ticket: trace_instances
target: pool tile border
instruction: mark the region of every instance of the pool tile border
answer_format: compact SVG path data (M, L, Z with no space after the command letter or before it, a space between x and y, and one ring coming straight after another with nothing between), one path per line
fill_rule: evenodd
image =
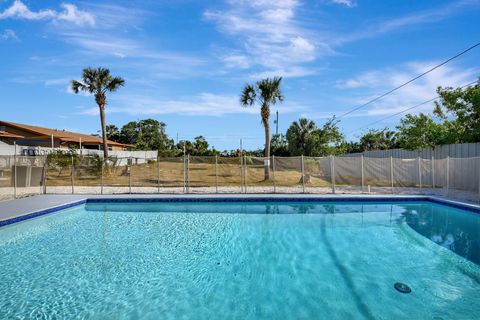
M451 200L432 197L427 197L427 201L447 206L472 212L480 214L480 206L472 204Z
M172 198L91 198L87 199L87 203L109 203L113 202L118 203L164 203L181 202L185 203L198 202L281 202L412 202L427 201L473 212L480 213L480 207L478 206L456 201L428 196L421 196L387 197L383 196L381 197L324 197L320 198L316 197L250 197L243 198L241 197L230 197L226 198L212 197L206 197L184 198L180 197Z
M38 211L33 212L23 215L8 219L0 221L0 227L8 225L26 220L41 216L47 214L55 212L87 203L87 199L77 201L49 208Z
M290 197L285 197L227 197L186 197L164 198L91 198L87 199L87 203L107 203L111 202L120 203L142 203L187 202L261 202L338 202L353 202L357 201L368 202L399 202L422 201L427 201L429 197L364 197L366 198L358 197L324 197L320 198L316 197Z
M95 198L88 198L45 209L1 221L0 222L0 227L30 219L69 208L90 203L171 203L176 202L181 203L204 202L327 202L415 202L426 201L468 211L480 214L480 206L451 200L428 196L405 196L387 197L389 196L365 197L358 196L350 197L339 197L335 196L331 197L268 197L250 197L194 197L148 198Z

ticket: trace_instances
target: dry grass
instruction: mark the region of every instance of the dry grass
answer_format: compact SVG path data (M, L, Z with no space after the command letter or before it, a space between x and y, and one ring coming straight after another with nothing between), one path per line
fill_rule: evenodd
M239 163L219 163L215 166L214 159L210 159L213 163L203 161L191 162L188 167L188 173L184 171L183 160L179 157L177 161L161 162L159 169L156 162L129 166L118 166L110 169L103 174L103 186L115 186L170 187L181 187L184 183L184 178L188 179L190 187L234 186L242 185L242 169ZM291 168L284 168L270 173L270 180L264 181L264 166L249 165L245 171L246 184L252 186L273 186L274 182L278 186L296 186L302 184L302 172ZM71 167L61 170L57 168L48 168L46 176L47 180L47 186L68 186L72 184L72 179L75 186L102 186L102 172L96 174L84 167L76 167L72 178ZM331 183L319 174L306 173L306 186L315 187L329 187Z

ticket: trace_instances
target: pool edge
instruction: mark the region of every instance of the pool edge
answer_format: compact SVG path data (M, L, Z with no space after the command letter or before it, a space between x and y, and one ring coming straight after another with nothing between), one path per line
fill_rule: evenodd
M0 228L8 225L16 223L34 218L51 213L77 206L87 203L88 198L86 199L78 200L55 206L40 210L27 213L14 217L3 220L0 220Z
M181 203L202 202L304 202L354 202L358 201L371 202L406 202L427 201L480 214L480 205L473 204L456 200L446 199L434 196L424 195L395 196L383 195L320 195L277 195L269 195L232 195L222 196L200 195L160 197L152 196L139 196L132 195L127 197L123 196L87 196L83 199L69 202L59 205L23 214L4 220L0 220L0 227L16 223L38 217L44 215L84 204L93 203L170 203L177 202Z

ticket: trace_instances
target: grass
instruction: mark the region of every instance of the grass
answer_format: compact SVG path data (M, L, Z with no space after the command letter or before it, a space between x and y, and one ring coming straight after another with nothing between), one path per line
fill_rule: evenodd
M118 166L112 166L102 172L100 168L95 169L91 161L82 161L75 165L73 176L69 164L63 167L57 166L48 166L46 173L47 186L56 187L75 185L81 187L98 187L102 185L114 187L166 187L183 187L185 178L189 183L189 187L237 187L241 185L244 177L248 186L266 187L275 185L281 187L297 187L302 185L301 163L300 158L275 158L275 169L270 171L270 180L264 181L264 168L262 159L247 158L247 167L242 173L241 158L217 158L217 165L214 157L191 157L188 167L188 173L184 171L184 163L183 158L162 158L160 162L160 169L155 161L149 163ZM306 158L304 165L306 187L331 187L330 164L311 158ZM349 171L356 172L356 170L347 163L341 175L336 177L336 186L361 186L361 176L349 176L344 173ZM365 177L365 186L388 187L392 184L389 179ZM3 179L0 179L0 187L11 187L11 170L3 170ZM400 183L404 187L416 187L415 183L409 183L405 181L396 181L397 187Z
M231 161L219 161L216 166L212 157L211 162L203 161L192 161L188 167L188 173L184 171L183 158L175 158L179 160L160 161L160 170L156 162L126 166L118 166L110 169L108 173L104 171L103 184L107 186L128 186L131 182L131 186L155 187L159 185L163 187L176 187L183 186L184 176L188 180L191 187L226 186L240 186L242 179L242 169L239 163ZM47 186L70 186L73 180L75 186L102 186L102 177L101 172L94 173L86 167L76 166L72 177L71 167L69 166L64 169L49 167L46 174ZM246 185L257 186L273 186L274 182L278 186L297 186L302 184L302 172L293 168L281 168L270 172L270 180L264 181L264 167L257 165L247 165L245 172ZM331 185L327 178L322 176L320 172L314 173L306 172L309 178L306 185L312 187L325 187Z

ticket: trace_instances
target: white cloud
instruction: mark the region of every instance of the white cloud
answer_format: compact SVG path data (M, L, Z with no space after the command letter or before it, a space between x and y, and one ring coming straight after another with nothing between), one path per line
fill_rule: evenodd
M223 57L222 59L227 68L235 68L246 69L250 67L251 66L251 62L247 55L240 54L233 54Z
M478 76L478 70L468 69L452 66L444 66L433 71L413 82L352 115L362 114L366 116L390 115L428 100L436 96L436 91L438 86L444 86L459 87L475 80ZM428 70L438 64L438 60L428 62L410 62L396 68L369 71L353 78L338 82L337 86L341 88L353 90L360 89L362 93L366 91L368 95L359 100L351 102L352 106L360 105L406 82L416 76ZM412 113L425 112L431 112L434 103L424 105L411 111Z
M110 113L124 113L133 116L147 115L149 116L167 114L177 114L193 116L222 116L228 114L259 114L259 109L255 107L242 107L239 101L239 97L234 95L221 95L209 93L201 93L192 97L179 100L172 100L158 99L151 97L124 94L112 97L111 102L106 110ZM303 109L303 107L294 103L286 103L281 105L282 113L297 112ZM98 115L98 108L93 107L81 111L80 114L87 115Z
M5 40L13 40L20 41L20 40L14 31L10 29L5 29L3 33L0 33L0 39Z
M351 0L331 0L332 3L343 5L350 8L355 7L357 5L355 1Z
M110 29L117 32L129 29L141 30L140 26L146 17L150 16L153 13L150 11L146 11L145 7L136 5L137 2L132 1L127 5L125 6L108 3L101 3L97 2L87 2L83 3L83 8L90 12L94 12L95 24L96 29ZM119 0L114 2L120 2Z
M378 85L381 81L382 72L386 71L368 71L356 77L345 80L337 81L336 87L344 89L352 89L364 87L372 87Z
M19 0L15 0L13 4L9 8L5 9L3 13L0 13L0 19L13 18L18 18L30 20L37 20L53 18L56 16L56 12L50 9L42 10L35 12L31 11L23 2Z
M254 73L260 73L276 71L281 72L280 76L303 76L312 74L314 70L307 70L304 65L315 60L319 54L323 54L331 51L327 44L318 44L309 31L304 28L296 16L296 11L300 4L298 0L258 0L254 1L238 0L230 0L228 10L218 11L205 11L204 18L215 22L221 31L233 37L237 47L232 53L224 54L222 59L228 68L236 65L232 61L231 55L237 60L240 56L242 61L237 61L237 67L242 68L257 68ZM303 70L307 73L298 72ZM225 60L225 56L230 58Z
M44 81L44 85L48 87L48 86L52 86L61 85L63 86L70 83L72 79L73 78L67 77L61 77L63 78L48 79Z
M315 47L311 42L306 39L299 36L289 41L290 45L293 55L298 55L304 57L305 61L310 61L314 59L315 57Z
M81 48L86 53L99 57L114 57L122 59L129 59L128 67L138 70L144 70L143 72L154 77L169 78L180 78L189 75L191 76L199 73L201 67L205 65L205 60L194 56L190 56L182 53L159 50L139 40L128 37L123 37L111 34L107 32L98 32L89 34L78 32L63 32L58 35L63 37L67 43L73 44ZM121 67L125 67L123 61Z
M79 91L79 93L75 93L72 88L70 84L70 82L66 87L66 92L73 95L78 95L87 97L91 97L93 95L88 92L83 91ZM47 84L44 85L48 86ZM52 85L51 83L50 85Z
M336 49L348 43L379 36L413 26L442 21L467 8L480 5L479 0L460 0L426 10L416 12L403 16L370 22L366 25L357 25L348 32L342 34L334 31L329 27L305 18L302 13L306 11L301 0L226 0L228 8L220 10L208 10L204 12L204 16L207 20L214 21L221 32L231 37L232 47L223 49L219 56L227 68L252 69L250 74L270 74L274 71L281 72L281 76L291 76L300 77L314 74L318 71L307 67L324 56L337 54ZM335 3L349 8L357 6L357 0L322 0L323 3ZM234 58L224 58L242 55L242 60L235 64ZM307 73L298 72L302 70Z
M42 9L38 11L32 11L20 0L15 0L11 6L0 13L0 19L15 19L38 20L66 21L78 25L86 25L95 26L95 20L92 14L78 9L75 5L66 3L61 4L63 11L57 11L49 9Z
M61 6L63 7L64 11L57 14L56 19L66 21L73 23L77 25L86 25L95 26L95 20L92 14L79 10L75 5L63 3Z
M294 14L293 10L292 9L278 8L276 9L270 9L260 12L261 16L270 21L276 21L280 22L289 20L289 19L293 18Z
M253 79L270 78L281 75L281 76L290 78L308 76L316 74L318 69L310 68L301 66L297 67L293 67L287 68L271 69L266 71L256 72L249 73L249 77Z

